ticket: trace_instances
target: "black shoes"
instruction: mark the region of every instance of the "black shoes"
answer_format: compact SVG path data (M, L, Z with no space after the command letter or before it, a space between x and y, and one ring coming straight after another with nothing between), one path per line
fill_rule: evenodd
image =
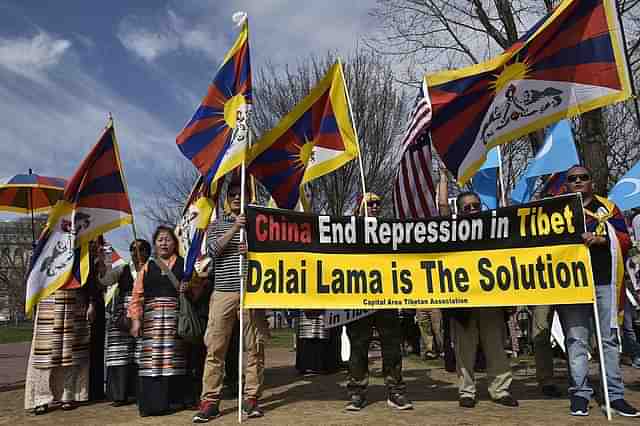
M463 408L474 408L476 404L476 400L475 398L467 397L461 397L459 400L459 406Z
M578 396L572 396L570 399L570 414L573 416L589 416L589 400Z
M414 408L410 400L407 399L403 394L399 393L393 393L388 396L387 405L392 408L399 410L409 410Z
M263 417L264 413L259 406L256 398L247 398L243 404L243 411L247 416L249 418L256 418Z
M618 399L610 402L612 412L625 417L640 417L640 412L635 408L629 404L623 399Z
M363 409L366 405L366 400L364 396L365 395L356 394L352 394L351 397L350 401L345 408L348 411L359 411Z
M498 404L501 405L508 407L518 407L519 405L518 401L510 395L506 395L498 399L495 399L492 401Z
M194 415L192 419L193 423L205 423L216 418L220 416L219 404L214 402L208 401L201 401L199 411Z

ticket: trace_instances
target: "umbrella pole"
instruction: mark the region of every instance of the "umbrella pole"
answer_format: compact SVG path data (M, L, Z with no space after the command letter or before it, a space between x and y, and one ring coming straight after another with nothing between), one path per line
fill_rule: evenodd
M36 244L35 229L34 213L33 202L33 189L31 186L29 195L30 201L29 200L30 205L31 217L32 238L32 245L34 248ZM30 171L31 173L31 168Z

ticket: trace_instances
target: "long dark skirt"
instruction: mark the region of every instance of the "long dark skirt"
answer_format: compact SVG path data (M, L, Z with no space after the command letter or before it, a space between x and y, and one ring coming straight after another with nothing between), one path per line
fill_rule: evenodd
M112 401L124 402L136 397L137 381L138 372L137 365L133 364L127 364L129 365L107 367L107 398Z
M105 364L105 327L106 325L104 299L98 298L95 304L96 314L96 318L91 324L90 364L89 401L100 401L105 399L105 378L104 374Z
M189 390L192 389L192 376L180 375L182 376L162 376L152 377L138 376L138 392L137 399L140 416L152 416L169 414L187 407L194 403L193 396Z
M296 369L301 373L313 373L330 374L339 370L340 362L340 336L339 332L340 328L335 328L329 331L329 339L309 338L298 338L296 346Z

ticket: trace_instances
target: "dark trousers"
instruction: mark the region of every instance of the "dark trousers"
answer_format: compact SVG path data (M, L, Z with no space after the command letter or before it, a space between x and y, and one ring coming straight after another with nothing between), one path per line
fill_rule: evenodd
M391 393L403 393L406 387L402 379L402 358L401 353L402 333L397 310L379 310L378 312L348 324L347 331L350 340L351 352L349 363L350 378L347 387L350 394L357 394L364 393L368 385L368 351L373 327L377 328L381 341L383 364L383 373L387 390Z

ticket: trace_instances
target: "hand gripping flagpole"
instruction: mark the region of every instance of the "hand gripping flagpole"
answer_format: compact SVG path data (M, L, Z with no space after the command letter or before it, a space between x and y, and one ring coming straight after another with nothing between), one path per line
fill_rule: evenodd
M364 208L364 213L365 217L368 217L368 211L365 180L362 157L357 129L357 126L355 122L355 117L353 112L348 89L345 78L340 58L337 59L338 63L340 67L340 72L342 77L343 83L345 89L345 93L353 126L357 144L358 150L358 160L359 164L360 174L362 189Z
M597 301L595 284L594 282L593 293L593 305L592 303L596 332L596 336L599 354L599 361L601 372L601 380L603 385L603 389L606 413L608 421L612 421L611 409L608 388L606 367L604 362L605 356L603 349L601 330L600 325L597 306ZM585 225L584 232L586 232L586 217L582 217ZM580 202L582 206L582 195L578 192ZM588 254L591 264L591 255L589 250ZM583 211L583 216L584 216L584 209Z

